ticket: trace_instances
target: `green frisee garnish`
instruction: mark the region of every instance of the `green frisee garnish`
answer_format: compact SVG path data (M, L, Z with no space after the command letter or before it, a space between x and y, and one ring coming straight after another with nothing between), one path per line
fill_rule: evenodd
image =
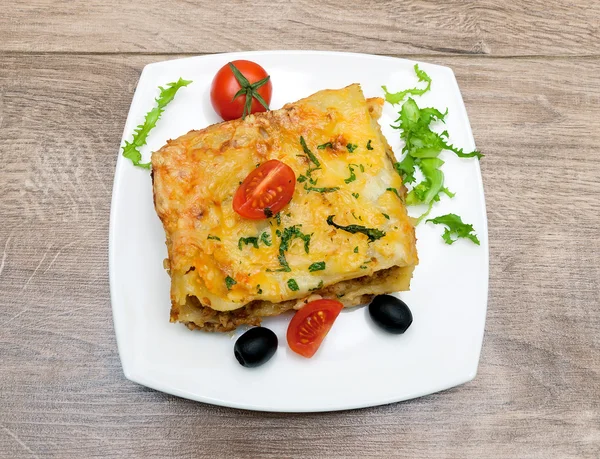
M151 130L155 127L165 108L173 99L180 88L189 85L193 81L180 79L176 82L168 83L166 88L159 87L160 92L159 96L156 100L156 106L146 114L143 124L140 124L134 131L132 142L125 141L125 145L122 148L124 157L130 159L133 165L147 169L151 169L151 162L145 163L141 162L142 156L139 149L146 144L147 138Z
M394 165L396 171L401 177L405 185L414 184L406 196L406 205L427 205L427 210L416 220L418 225L431 211L435 202L439 202L442 193L451 198L455 195L444 187L444 175L441 168L444 163L438 156L443 150L449 150L453 152L459 157L464 158L475 157L479 159L484 156L478 151L466 152L449 143L448 139L449 135L447 131L439 133L432 130L430 126L433 122L444 122L448 112L443 113L432 107L420 109L413 98L409 97L402 104L396 124L391 127L401 131L400 137L406 143L402 151L404 155L403 159ZM395 104L399 104L409 95L415 96L422 95L431 88L431 78L415 64L415 72L420 82L427 82L426 87L409 89L392 94L384 87L386 101ZM423 180L417 184L415 174L418 169L423 174Z
M417 76L419 82L426 82L427 84L425 88L414 88L408 89L394 93L388 93L387 86L381 86L385 93L385 97L386 101L394 105L400 103L408 95L419 96L424 94L430 90L432 81L428 74L424 71L419 69L418 64L415 64L414 69Z
M453 214L447 214L435 218L426 220L426 222L431 222L435 224L441 224L446 226L446 227L442 236L446 244L450 245L457 241L460 238L467 238L477 245L481 245L474 231L473 225L464 223L459 215Z

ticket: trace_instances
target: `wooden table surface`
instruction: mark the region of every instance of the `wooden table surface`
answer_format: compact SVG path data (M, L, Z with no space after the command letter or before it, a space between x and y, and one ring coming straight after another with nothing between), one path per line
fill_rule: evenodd
M528 458L600 458L600 2L594 0L468 1L221 1L16 0L2 6L0 30L0 458L57 457L212 457L277 458L287 457ZM490 251L490 289L486 330L478 377L464 386L408 402L349 412L295 415L255 413L200 404L159 393L127 381L122 374L113 330L108 281L108 225L113 172L125 119L141 69L148 63L182 56L253 49L326 49L407 57L453 67L461 88L478 147L486 154L482 167L489 221Z

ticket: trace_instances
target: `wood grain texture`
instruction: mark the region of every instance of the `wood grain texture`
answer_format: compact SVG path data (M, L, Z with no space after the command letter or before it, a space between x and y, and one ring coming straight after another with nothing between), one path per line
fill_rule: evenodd
M157 0L122 2L99 0L16 0L9 3L0 16L0 51L31 52L57 52L208 53L254 49L318 49L386 54L479 54L499 56L524 55L600 55L600 2L593 0L564 1L558 0L505 1L489 0L474 2L462 0L350 1L325 0L319 1L258 0L250 2L240 0L217 2L207 0L193 1L181 0L161 1Z
M600 454L600 148L600 61L596 58L544 59L500 59L477 57L436 57L428 60L453 67L461 87L478 147L487 155L482 163L489 219L491 260L489 311L479 373L473 383L409 402L351 412L297 415L253 413L190 402L140 387L123 379L112 326L108 281L107 240L111 188L116 157L125 119L140 71L145 64L174 56L0 55L0 458L57 457L202 457L281 458L285 457L534 458L597 458Z

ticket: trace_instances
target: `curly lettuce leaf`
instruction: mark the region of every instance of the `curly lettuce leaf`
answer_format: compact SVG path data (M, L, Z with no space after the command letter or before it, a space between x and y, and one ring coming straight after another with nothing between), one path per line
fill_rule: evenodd
M386 86L381 86L385 93L385 97L386 101L394 105L400 103L408 95L419 96L424 94L430 90L432 81L428 74L424 70L419 69L418 64L415 64L414 69L417 76L419 82L425 82L427 83L426 87L422 89L418 88L414 88L408 89L394 93L389 92Z
M400 136L405 144L402 151L404 155L402 160L394 164L395 169L402 179L403 183L412 186L405 198L406 205L427 205L427 210L415 220L417 225L428 216L436 202L440 201L442 193L450 198L454 198L454 193L444 187L444 174L441 169L444 162L438 157L442 151L449 150L462 158L475 157L479 159L484 156L478 151L466 152L449 143L448 139L449 135L447 131L440 133L433 131L430 126L432 122L440 121L444 122L449 110L443 113L434 107L420 108L412 97L408 97L401 106L396 123L392 127L401 131ZM442 237L447 244L451 244L459 238L467 238L479 245L479 241L471 225L463 223L460 217L454 214L448 214L426 221L436 224L443 224L447 226ZM415 64L415 72L420 82L428 82L424 89L414 88L395 93L391 93L383 86L386 101L392 104L400 104L407 96L415 96L422 95L431 88L431 78ZM423 180L416 184L417 179L415 175L418 170L423 174Z
M467 238L477 245L481 245L474 231L473 225L464 223L461 218L461 217L455 214L447 214L435 218L426 220L426 222L431 222L435 224L441 224L446 226L442 237L446 243L450 245L457 241L460 238Z
M403 160L394 164L394 167L396 171L402 178L403 183L408 184L415 183L416 179L414 175L415 173L415 162L413 157L409 155L406 155Z
M415 173L419 169L425 178L411 188L406 198L406 205L415 205L424 204L428 205L428 210L416 219L418 225L430 212L434 203L440 201L440 192L451 198L455 196L444 187L444 175L440 167L445 163L437 157L444 150L451 150L461 157L479 157L483 156L477 151L466 153L461 149L457 149L447 141L447 130L439 134L430 128L430 124L435 121L444 122L447 112L443 113L433 107L419 108L414 99L410 98L402 105L397 121L399 124L391 127L401 130L401 137L405 143L403 150L404 158L393 166L406 185L414 184L416 180Z
M428 204L437 197L442 190L444 181L444 175L440 168L444 163L443 161L438 158L428 158L420 161L418 166L424 176L424 180L414 187L408 194L406 200L407 205Z
M139 125L134 131L133 139L131 142L125 141L125 145L122 148L124 157L129 159L133 162L134 166L150 169L152 163L141 163L142 156L139 149L146 144L147 138L151 130L155 127L157 122L164 111L165 107L171 102L180 88L189 85L193 81L180 79L176 82L168 83L166 88L159 87L160 94L156 101L157 105L145 115L144 123Z
M462 148L458 149L447 141L448 134L446 130L440 134L430 129L430 124L435 121L440 121L444 122L447 112L443 113L433 107L419 108L413 98L409 98L402 106L397 121L399 124L391 127L401 130L401 138L405 140L405 146L402 151L415 158L432 158L436 157L444 150L448 150L452 151L459 157L476 157L479 159L484 156L477 150L466 154Z

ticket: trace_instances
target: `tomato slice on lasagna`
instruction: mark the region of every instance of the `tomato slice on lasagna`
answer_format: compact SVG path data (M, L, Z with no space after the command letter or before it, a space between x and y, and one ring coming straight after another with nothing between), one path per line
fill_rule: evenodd
M153 183L155 207L165 229L168 255L165 265L171 277L171 321L207 331L230 331L242 324L258 325L262 317L278 315L292 308L308 297L337 299L347 307L368 302L375 295L408 289L413 269L418 262L414 228L404 206L405 189L393 166L394 156L377 123L383 104L383 99L365 99L359 85L355 84L339 90L325 90L280 109L210 126L203 130L193 131L169 142L152 156ZM292 168L297 181L290 201L278 212L259 219L245 218L234 210L233 199L240 185L256 168L270 160L277 160Z

